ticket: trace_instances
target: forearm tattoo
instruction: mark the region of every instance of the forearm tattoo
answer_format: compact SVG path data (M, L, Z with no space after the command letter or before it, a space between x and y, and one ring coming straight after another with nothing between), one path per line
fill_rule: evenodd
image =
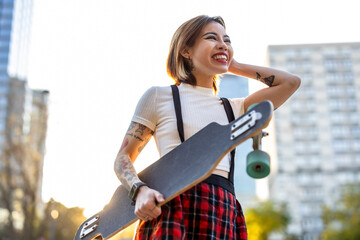
M138 149L138 153L140 153L149 141L151 137L147 137L149 138L146 138L144 142ZM152 130L151 135L153 135L153 131Z
M129 190L134 182L136 182L140 181L138 177L135 169L132 163L130 158L124 155L121 155L116 159L115 164L115 171L117 176L122 184Z
M129 190L134 182L140 181L130 158L126 155L118 155L115 161L115 166L114 166L116 174L122 184ZM135 122L131 122L131 123L126 134L126 136L133 138L137 141L141 142L141 144L137 150L139 154L145 146L149 141L154 133L153 131L147 128L143 125ZM123 143L120 149L119 153L129 145L130 138L125 138ZM149 131L146 135L144 131Z
M256 79L261 81L270 87L271 87L275 79L275 76L274 75L270 75L272 76L262 78L260 74L257 71L256 74Z

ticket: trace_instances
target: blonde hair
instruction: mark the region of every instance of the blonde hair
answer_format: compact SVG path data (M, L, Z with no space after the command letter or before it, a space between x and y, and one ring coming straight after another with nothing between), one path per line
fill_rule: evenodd
M201 15L187 21L180 26L176 31L173 36L171 41L170 46L169 52L167 60L167 71L168 75L174 79L176 85L178 85L182 82L187 83L193 85L197 84L195 76L191 72L193 69L192 62L181 55L181 51L188 47L192 47L204 27L209 23L213 22L217 22L225 28L225 24L223 19L219 16L214 17L210 17L206 15ZM217 75L215 75L213 79L213 89L216 94L218 89L217 84Z

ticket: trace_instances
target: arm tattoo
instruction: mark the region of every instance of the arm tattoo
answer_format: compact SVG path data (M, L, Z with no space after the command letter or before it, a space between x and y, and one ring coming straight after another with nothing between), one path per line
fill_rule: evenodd
M143 135L144 131L146 128L146 126L139 124L138 128L135 132L135 133L139 133L139 134Z
M122 155L117 158L115 162L115 166L114 166L116 174L122 184L129 190L134 182L136 182L140 181L138 177L135 169L129 157Z
M138 140L143 142L145 140L141 138L136 135L135 135L132 133L128 133L125 135L133 137Z
M270 87L271 87L274 81L275 77L276 76L272 75L271 76L264 78L263 79L265 84L269 86Z
M114 169L118 178L123 185L124 185L129 191L133 183L141 181L140 180L133 165L131 160L128 155L118 155L115 161L114 165ZM146 126L132 121L125 136L129 136L141 142L142 142L140 147L138 147L138 152L140 153L150 139L154 132L149 129L147 130ZM126 148L129 143L129 139L125 138L120 150L119 153ZM145 134L146 138L144 140L144 131L152 131L150 136L146 135ZM134 129L136 129L135 131L134 133Z
M138 148L138 153L140 153L149 141L150 141L151 137L154 133L154 131L152 131L150 132L151 136L147 138L143 144Z
M145 141L138 149L138 153L140 153L144 148L149 141L151 137L148 137Z
M126 138L123 143L120 149L120 153L124 148L126 148L129 142L130 141Z
M261 78L261 76L257 71L256 74L256 79L261 81L270 87L271 87L275 79L275 77L276 76L272 75L268 77Z

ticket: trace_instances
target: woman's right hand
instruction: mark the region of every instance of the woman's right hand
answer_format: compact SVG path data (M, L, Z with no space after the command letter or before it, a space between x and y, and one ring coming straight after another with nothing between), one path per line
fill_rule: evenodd
M148 187L149 186L142 186L140 188L136 198L135 210L134 212L140 219L145 221L152 220L158 217L161 213L161 207L160 207L156 205L165 201L163 195L157 191Z

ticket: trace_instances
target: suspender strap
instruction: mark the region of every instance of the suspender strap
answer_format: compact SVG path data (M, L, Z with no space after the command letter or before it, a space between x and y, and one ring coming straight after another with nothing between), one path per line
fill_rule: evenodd
M231 106L227 98L221 98L222 101L226 112L229 123L234 120L235 120L234 114Z
M184 142L184 133L182 115L181 108L181 104L180 100L178 87L175 85L171 85L175 110L177 121L177 127L181 141L182 142Z
M184 133L182 117L181 109L181 105L178 87L175 85L171 85L175 110L177 121L177 126L181 142L184 142ZM221 98L229 122L233 121L235 119L233 111L231 106L227 98ZM235 150L234 150L229 154L231 154L231 158L230 171L228 180L230 181L232 187L232 191L229 192L235 193L234 192L233 188L234 176L234 168ZM217 176L215 176L211 175L210 180ZM217 179L215 182L219 182ZM211 183L213 182L208 182Z
M235 120L234 114L231 106L227 98L221 98L222 101L227 115L228 121L231 122L234 120ZM235 156L235 150L234 150L230 152L231 158L231 163L230 168L229 179L231 182L232 184L234 181L234 174Z

